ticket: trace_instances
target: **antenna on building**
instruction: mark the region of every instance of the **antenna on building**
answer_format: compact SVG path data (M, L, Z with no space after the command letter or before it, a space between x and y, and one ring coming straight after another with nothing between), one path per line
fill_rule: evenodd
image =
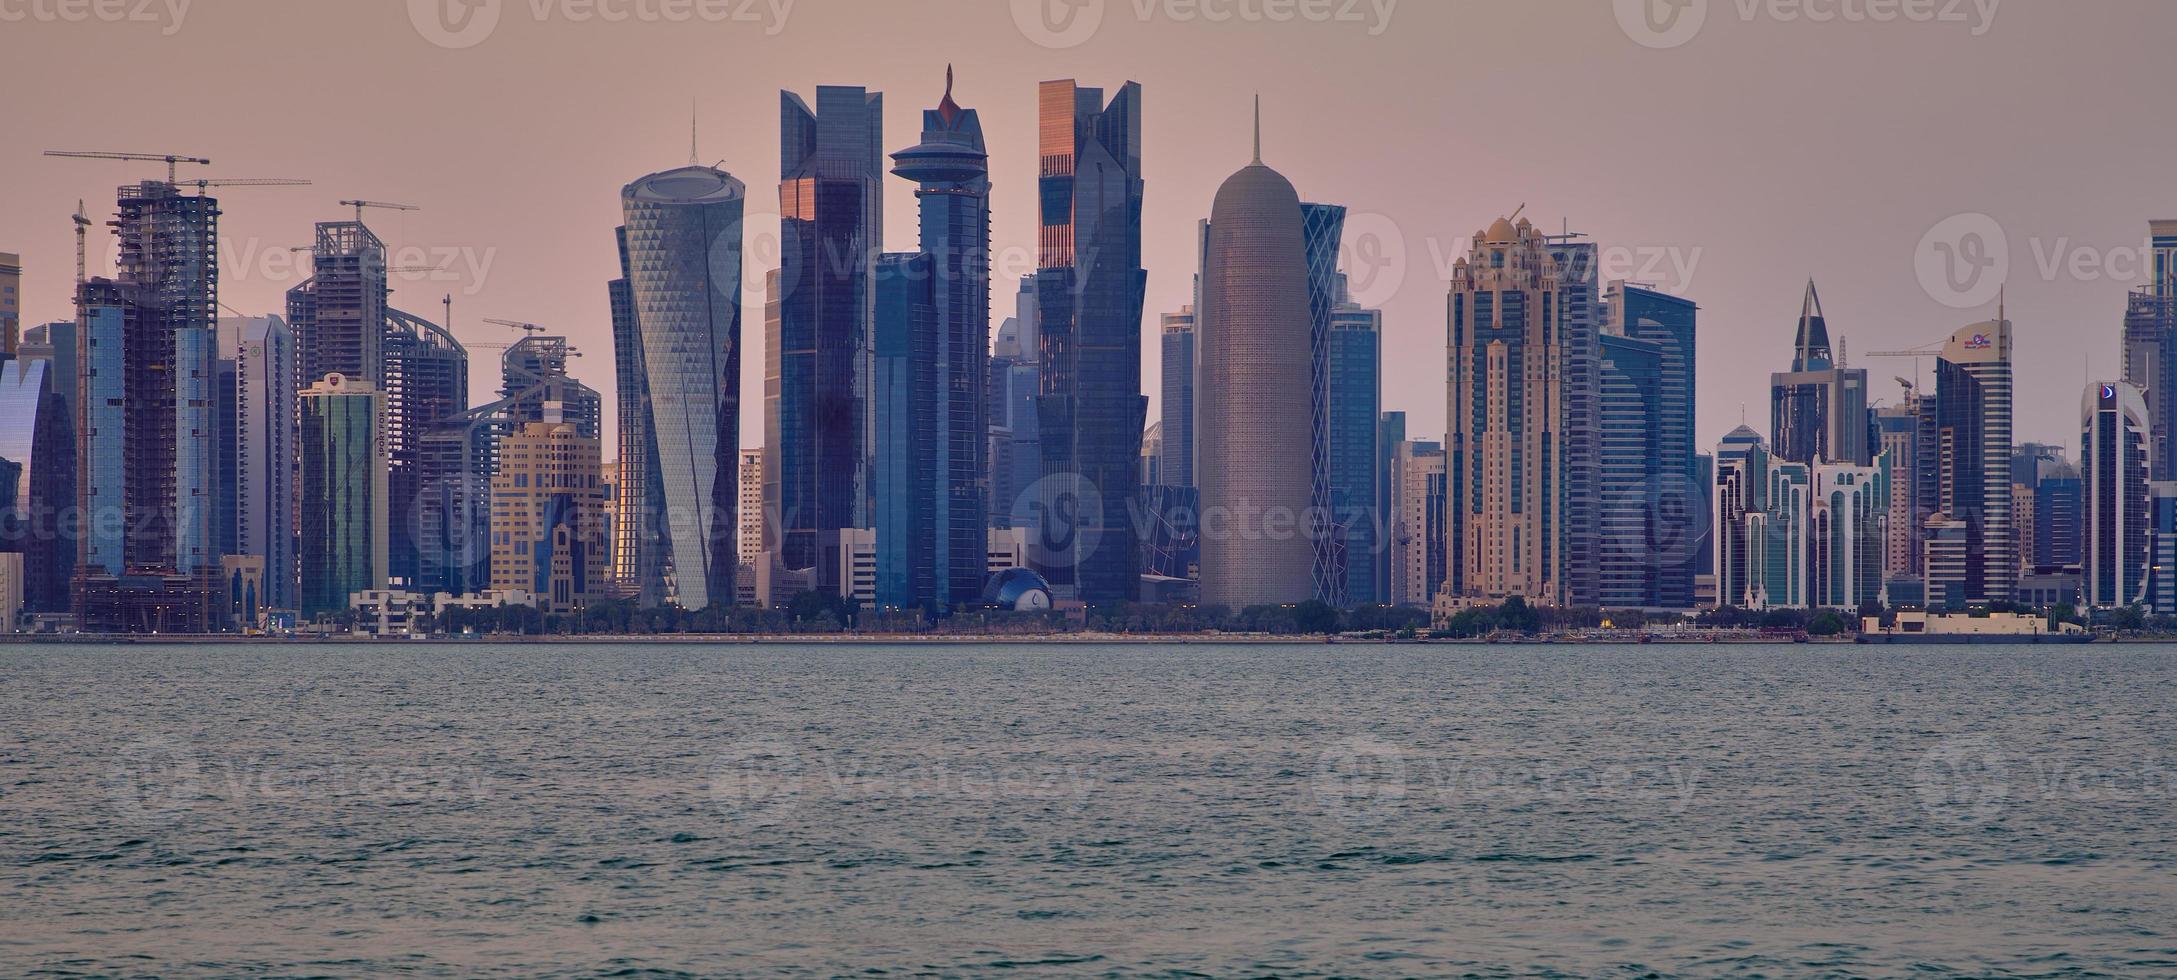
M690 139L690 153L689 160L690 166L700 166L697 148L697 110L695 97L691 96Z
M1263 164L1261 148L1261 101L1259 92L1254 95L1253 165L1259 166Z

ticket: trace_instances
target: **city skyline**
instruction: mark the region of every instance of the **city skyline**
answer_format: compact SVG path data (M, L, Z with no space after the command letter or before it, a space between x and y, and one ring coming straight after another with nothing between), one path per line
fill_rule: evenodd
M1372 37L1353 24L1261 24L1209 36L1204 24L1142 24L1116 10L1086 44L1053 50L1026 36L1003 10L955 5L946 45L911 46L850 71L806 58L842 30L930 31L902 13L870 11L848 24L837 11L806 5L774 37L749 24L677 33L645 24L541 23L511 13L491 40L472 49L440 50L399 12L332 11L282 18L241 3L199 10L171 38L112 24L102 37L123 52L192 66L174 80L184 97L249 101L261 112L217 114L200 126L133 113L96 76L79 79L86 100L114 106L93 124L30 104L18 128L28 149L174 149L217 159L198 176L287 175L316 180L314 189L251 189L222 199L222 301L248 315L276 314L307 268L279 277L272 268L349 194L415 202L425 210L370 218L390 248L485 271L481 283L395 277L394 305L423 311L451 292L456 332L466 341L502 340L482 316L539 321L589 350L609 349L609 309L595 282L612 277L613 187L684 158L691 96L703 157L764 188L777 136L765 117L777 90L835 83L918 92L948 59L958 62L960 94L982 108L992 156L994 279L999 288L1032 267L1034 84L1051 78L1138 79L1145 88L1147 318L1191 300L1195 229L1217 181L1216 150L1246 140L1245 95L1192 85L1164 56L1188 51L1187 71L1238 79L1288 119L1338 118L1340 140L1272 127L1265 140L1297 182L1355 212L1350 243L1392 227L1404 253L1400 287L1362 300L1385 309L1385 409L1409 412L1417 438L1443 431L1429 379L1442 361L1444 286L1438 275L1466 232L1531 200L1537 225L1586 232L1636 280L1643 265L1694 270L1678 293L1699 301L1706 322L1696 434L1704 445L1730 427L1743 403L1758 417L1777 348L1789 343L1800 284L1819 279L1830 331L1885 403L1912 360L1873 361L1872 351L1921 347L1993 312L1992 305L1952 308L1927 295L1912 259L1921 239L1954 215L1990 217L2010 243L2009 314L2018 325L2018 438L2071 444L2072 397L2086 376L2114 376L2127 280L2077 275L2142 244L2146 221L2168 211L2150 176L2168 137L2102 121L2146 114L2151 80L2125 52L2155 31L2115 28L2172 16L2142 4L2128 17L2009 6L1977 37L1962 25L1747 22L1717 16L1687 45L1658 51L1632 41L1607 14L1517 20L1502 6L1399 7L1397 29ZM263 82L291 56L277 41L334 29L427 59L433 91L505 72L514 92L486 99L423 99L404 76L380 99L358 100L356 132L316 132L299 93ZM1477 37L1517 49L1544 35L1579 68L1537 92L1504 91L1497 99L1592 99L1578 143L1542 124L1518 124L1518 159L1459 136L1480 121L1455 103L1390 113L1338 111L1392 100L1396 78L1472 89L1503 59ZM69 202L151 174L151 167L37 159L27 153L0 162L21 192L0 203L0 225L19 230L26 326L68 317ZM650 60L640 70L662 95L625 110L596 101L614 86L580 65L564 80L533 75L540 53L578 42L624 70L640 45L732 51L685 75ZM2114 105L2099 114L2034 113L2052 96L2002 68L2056 17L2081 41L2034 49L2040 64L2092 61ZM1881 65L1809 92L1783 86L1798 61L1865 46L1909 45L1923 63L1909 72ZM1730 145L1654 138L1722 110L1736 113ZM2099 146L2087 181L2048 181L2052 145ZM1640 160L1582 152L1631 124L1652 138ZM1942 73L1957 95L1898 106L1879 94ZM895 193L886 206L887 248L909 248L913 198ZM1281 77L1259 77L1245 62L1308 51L1342 67L1333 72L1302 57ZM1868 136L1940 122L1946 139L1934 147ZM487 167L434 164L434 151L452 162L521 159L529 175L507 182ZM766 256L751 253L744 304L762 303ZM2002 123L2028 113L2055 129L2028 143ZM611 389L610 365L594 358L575 369L593 388ZM1158 345L1144 342L1143 391L1158 397ZM742 387L759 384L761 338L750 331ZM1659 104L1611 112L1611 102L1645 90L1667 93ZM1432 34L1474 60L1422 58ZM1744 81L1735 92L1687 80L1735 70ZM1459 162L1455 187L1433 178L1432 154ZM1792 160L1810 125L1830 152ZM27 49L2 72L36 71L45 54ZM761 422L743 410L741 444L759 445ZM912 106L894 106L885 123L910 133ZM1334 146L1350 140L1389 148L1357 157ZM62 37L91 25L26 24ZM471 363L482 391L493 370L482 357ZM540 154L529 129L549 132L553 152ZM568 127L594 134L566 153ZM396 144L426 149L391 157L376 147ZM564 207L530 207L541 192ZM547 110L554 125L523 128Z

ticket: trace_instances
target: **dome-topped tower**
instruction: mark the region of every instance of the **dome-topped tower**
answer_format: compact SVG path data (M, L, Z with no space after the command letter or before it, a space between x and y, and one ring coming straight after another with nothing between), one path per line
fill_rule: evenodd
M1283 175L1261 163L1259 101L1254 161L1231 176L1216 193L1203 265L1202 305L1198 323L1197 443L1202 512L1202 602L1236 609L1254 605L1299 603L1314 597L1313 544L1308 538L1312 478L1311 335L1303 218L1297 191Z

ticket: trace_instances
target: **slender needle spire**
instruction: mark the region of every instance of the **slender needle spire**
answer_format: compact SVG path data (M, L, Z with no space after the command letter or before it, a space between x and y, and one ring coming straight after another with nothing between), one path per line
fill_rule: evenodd
M1259 166L1263 164L1261 148L1261 100L1258 92L1254 97L1254 115L1253 164Z
M690 150L689 166L700 166L697 148L697 111L695 98L691 96Z

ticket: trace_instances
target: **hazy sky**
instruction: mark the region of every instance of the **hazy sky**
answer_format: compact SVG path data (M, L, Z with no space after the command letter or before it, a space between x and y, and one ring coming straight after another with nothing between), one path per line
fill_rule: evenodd
M41 158L44 148L176 152L213 158L200 177L310 177L315 186L225 190L223 301L246 313L274 312L297 280L287 254L351 197L414 203L424 210L368 216L402 263L453 261L451 281L397 279L395 305L436 319L447 291L464 340L509 341L485 316L538 322L575 337L584 381L612 389L606 281L614 277L619 188L634 177L686 163L691 99L701 115L700 152L749 184L752 214L775 211L778 90L855 83L886 93L888 149L909 147L952 62L961 104L980 110L992 151L994 239L1001 275L1033 265L1036 81L1068 77L1109 88L1131 78L1145 85L1147 307L1144 390L1157 392L1156 316L1188 300L1196 228L1221 180L1248 160L1248 96L1264 96L1265 156L1310 199L1348 205L1386 317L1385 406L1411 412L1415 434L1443 431L1444 268L1477 229L1524 203L1537 224L1595 235L1627 278L1654 280L1701 303L1699 396L1704 449L1746 414L1766 430L1767 373L1785 367L1804 281L1818 279L1831 325L1888 400L1915 363L1863 355L1919 346L1993 313L1991 261L2008 255L2009 312L2017 327L2019 437L2074 443L2083 381L2118 373L2120 317L2150 217L2177 216L2166 70L2177 8L2166 0L1661 0L1645 20L1638 0L922 0L478 0L462 35L433 19L435 1L1 0L0 250L24 253L27 324L70 316L71 211L80 196L106 221L115 185L155 173L153 165ZM761 434L761 271L775 227L756 220L745 321L744 445ZM915 245L911 186L887 184L889 249ZM474 391L496 387L496 351L476 350ZM100 235L93 270L110 269L111 235ZM999 281L993 307L1010 310L1012 283Z

